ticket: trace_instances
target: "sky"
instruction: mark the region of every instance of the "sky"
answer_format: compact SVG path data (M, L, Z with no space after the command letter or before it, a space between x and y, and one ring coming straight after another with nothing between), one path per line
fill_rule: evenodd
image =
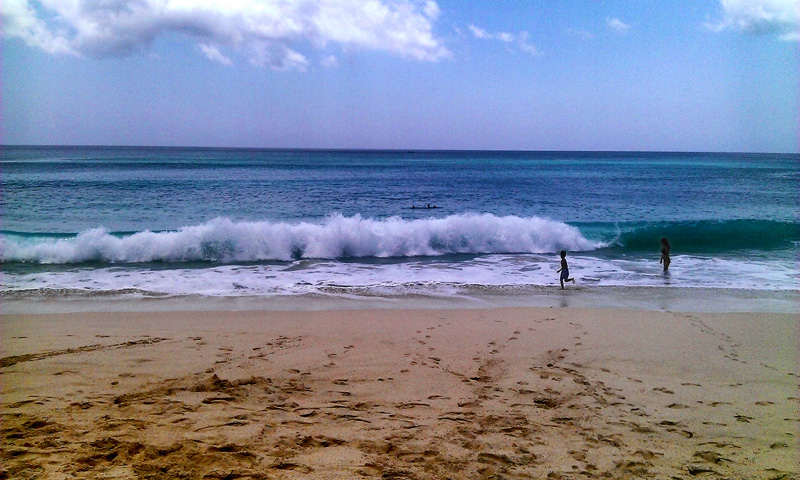
M0 145L125 145L278 148L696 151L798 153L800 144L800 3L796 0L690 0L678 2L630 0L474 0L37 0L3 0L0 4Z

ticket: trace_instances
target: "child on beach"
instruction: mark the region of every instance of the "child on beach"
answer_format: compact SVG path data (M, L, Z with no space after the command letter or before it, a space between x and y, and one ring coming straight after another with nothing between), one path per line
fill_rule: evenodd
M569 272L568 265L566 259L566 251L562 250L560 253L561 259L561 267L556 273L561 272L560 281L562 290L564 287L564 282L566 281L575 283L575 278L569 278Z

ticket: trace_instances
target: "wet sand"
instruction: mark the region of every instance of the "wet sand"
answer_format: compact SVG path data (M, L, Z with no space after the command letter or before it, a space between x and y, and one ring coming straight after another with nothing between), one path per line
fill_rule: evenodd
M0 478L243 479L648 478L697 478L800 479L800 402L798 390L798 315L770 313L676 313L630 310L561 308L502 308L455 310L209 311L82 313L39 315L3 315L0 320L0 434Z

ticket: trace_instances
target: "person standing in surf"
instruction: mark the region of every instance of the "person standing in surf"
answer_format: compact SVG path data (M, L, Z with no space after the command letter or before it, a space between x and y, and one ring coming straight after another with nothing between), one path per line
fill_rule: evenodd
M576 283L574 278L569 278L569 271L567 262L566 257L566 251L562 250L560 253L561 259L561 267L556 273L561 272L560 279L561 288L564 289L564 281Z
M664 272L667 272L671 261L670 258L670 244L666 238L661 238L660 242L661 244L661 258L659 264L663 263L663 268Z

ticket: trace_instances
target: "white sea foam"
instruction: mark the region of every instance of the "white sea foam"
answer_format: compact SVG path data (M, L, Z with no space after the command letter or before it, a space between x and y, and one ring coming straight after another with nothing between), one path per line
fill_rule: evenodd
M123 236L114 235L102 228L87 230L74 237L57 239L7 235L0 237L0 254L3 262L29 262L45 264L71 264L87 262L130 263L155 262L210 261L220 262L287 261L299 259L375 258L433 256L460 253L478 254L497 253L539 253L556 252L562 249L573 251L590 251L605 245L585 238L578 229L562 222L535 217L497 216L490 214L461 214L440 218L410 220L394 217L380 220L333 214L320 223L250 222L235 222L227 218L218 218L201 225L184 227L177 231L157 232L145 231Z
M275 296L322 294L370 296L403 296L414 295L450 297L484 291L518 293L532 287L550 286L557 287L559 262L556 255L505 254L477 256L473 258L398 260L374 262L328 260L301 260L284 263L238 265L222 265L206 268L155 269L130 266L103 268L77 268L64 271L4 275L3 290L5 294L74 294L113 294L141 296L164 295L170 296L199 295L214 297ZM661 272L657 261L640 259L606 259L585 255L570 256L571 275L577 279L578 286L718 288L781 291L800 291L797 279L800 273L796 265L781 261L756 261L675 255L668 276Z

